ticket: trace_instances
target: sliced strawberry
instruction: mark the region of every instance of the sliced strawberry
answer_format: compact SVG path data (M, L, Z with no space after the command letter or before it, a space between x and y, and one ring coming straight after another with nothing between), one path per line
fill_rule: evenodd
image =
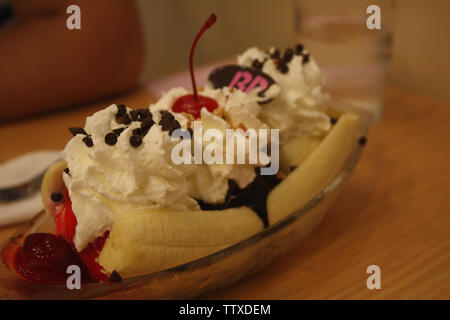
M23 245L15 254L14 263L15 270L22 278L33 281L50 284L62 284L66 282L68 276L66 271L69 265L77 265L81 271L81 279L82 283L91 282L92 278L89 271L81 258L76 251L64 237L46 233L36 233L28 235Z
M65 196L65 203L62 204L60 210L55 215L55 234L34 233L19 241L12 241L5 247L1 253L1 257L3 261L8 267L16 272L21 278L36 282L51 284L62 284L66 282L67 278L66 268L70 265L77 265L81 268L82 282L101 281L108 281L109 275L105 273L103 268L96 261L109 235L109 231L106 231L103 236L98 238L87 246L83 251L77 252L74 245L74 239L77 220L73 212L70 198L66 189Z
M73 247L74 245L74 239L77 222L76 216L73 214L72 205L69 195L66 189L65 196L65 204L55 216L55 234L60 235L66 238ZM103 247L105 242L109 235L109 231L106 231L104 235L98 238L79 253L80 256L88 268L95 281L106 281L109 279L108 275L103 272L104 269L98 264L96 260L100 253Z

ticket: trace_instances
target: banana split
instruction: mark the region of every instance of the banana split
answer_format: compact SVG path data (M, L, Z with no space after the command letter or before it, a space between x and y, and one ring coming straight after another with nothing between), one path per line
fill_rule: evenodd
M298 208L301 198L312 197L317 188L334 176L350 152L358 121L356 115L344 114L338 119L329 116L329 97L324 91L324 77L311 54L299 44L282 52L276 48L265 50L250 48L238 57L237 64L217 67L210 75L208 85L197 89L194 78L191 53L191 72L193 80L193 90L179 87L169 90L155 103L144 109L132 109L122 104L112 105L88 117L83 127L69 128L73 136L62 152L63 161L55 164L48 170L41 188L45 210L56 221L54 234L31 234L19 244L5 248L2 253L3 261L23 279L49 284L65 284L67 265L80 265L84 282L109 281L143 275L176 266L213 253L244 240L273 225ZM227 130L235 130L235 138L244 142L244 163L196 161L194 146L198 145L214 157L234 159L234 144L230 149L217 135L226 135ZM308 163L308 158L316 164L331 155L336 159L326 170L320 169L311 179L304 176L319 168ZM264 149L267 161L249 161L252 149ZM193 48L201 34L215 22L215 16L211 16L195 40ZM277 171L270 174L263 173L274 163L279 160ZM205 138L205 132L209 129L216 133L215 139ZM176 161L173 155L185 150L180 158L188 161ZM196 130L195 125L201 125L202 131Z

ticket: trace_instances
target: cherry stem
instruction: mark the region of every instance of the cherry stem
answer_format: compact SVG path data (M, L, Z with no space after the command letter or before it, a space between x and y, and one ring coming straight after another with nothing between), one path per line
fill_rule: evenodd
M190 69L191 80L193 87L194 95L194 99L198 101L198 96L196 83L194 74L193 65L193 59L194 53L197 43L199 39L205 31L215 23L217 18L217 15L213 13L209 17L203 25L202 27L195 38L191 48L189 61Z

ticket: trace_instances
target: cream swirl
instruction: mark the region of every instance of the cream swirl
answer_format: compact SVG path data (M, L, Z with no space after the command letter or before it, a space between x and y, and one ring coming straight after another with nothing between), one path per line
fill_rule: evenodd
M281 92L279 97L264 105L261 111L260 119L272 127L280 129L280 137L282 143L292 137L303 134L320 135L326 133L330 128L330 122L328 117L325 112L328 105L328 95L322 91L324 83L324 76L313 58L305 51L301 54L293 54L292 59L286 63L287 71L284 73L277 69L278 63L276 59L269 58L276 48L272 48L267 52L254 47L248 49L238 57L238 64L243 66L250 67L256 59L262 63L262 71L274 79L277 84L281 87ZM304 61L306 54L308 61Z
M212 98L218 103L219 107L211 113L204 108L201 111L201 118L196 120L201 121L203 131L212 128L217 129L224 133L226 129L246 128L261 129L266 129L269 127L259 119L261 108L254 97L238 90L226 87L221 89L213 89L208 87L201 91L201 95ZM254 165L230 164L207 164L203 163L196 166L193 175L188 178L191 186L189 194L194 198L210 203L222 203L225 199L228 189L228 180L230 179L236 182L240 188L244 188L254 180L255 176ZM191 92L186 89L181 87L172 89L163 95L157 103L150 105L150 110L155 114L159 111L168 111L172 113L177 121L180 123L182 128L189 128L194 120L189 114L176 113L171 111L171 107L176 99ZM202 137L194 137L203 147L214 142L204 142Z
M64 181L68 189L72 204L73 211L77 219L77 225L74 241L77 249L82 250L86 245L111 228L117 216L139 208L149 208L159 206L166 206L182 209L198 209L198 203L187 194L190 188L187 177L193 173L194 168L187 165L173 165L170 156L173 143L169 135L157 125L153 125L142 140L142 145L134 148L130 143L130 138L132 131L140 126L140 122L134 121L119 135L115 145L108 145L105 141L105 135L115 129L125 127L116 122L117 106L112 105L87 118L84 129L91 137L94 146L88 147L83 141L84 135L78 134L69 141L63 152L63 158L66 162L70 170L70 175L64 174Z

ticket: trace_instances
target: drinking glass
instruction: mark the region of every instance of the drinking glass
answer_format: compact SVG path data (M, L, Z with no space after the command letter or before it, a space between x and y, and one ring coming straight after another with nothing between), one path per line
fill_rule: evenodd
M340 1L332 0L294 0L294 19L296 40L304 45L314 58L326 75L326 87L331 96L331 105L336 109L355 112L359 114L363 122L368 125L380 119L382 113L383 93L383 85L391 53L392 29L395 1L391 0L344 0ZM377 22L371 18L373 13L371 5L377 5L380 13L380 29L369 29L367 22Z

